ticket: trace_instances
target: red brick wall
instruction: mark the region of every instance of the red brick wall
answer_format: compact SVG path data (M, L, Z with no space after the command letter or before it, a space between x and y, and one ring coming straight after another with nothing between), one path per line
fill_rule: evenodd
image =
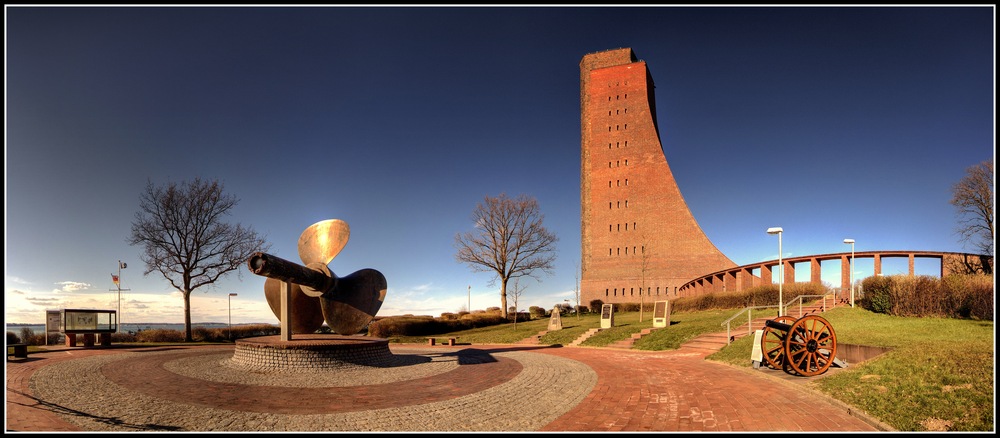
M640 302L640 292L645 302L675 297L676 288L698 276L736 266L710 242L691 214L677 186L663 152L656 123L652 79L644 62L637 61L631 49L619 49L586 55L581 62L581 237L582 259L581 298L584 305L597 298L607 303Z

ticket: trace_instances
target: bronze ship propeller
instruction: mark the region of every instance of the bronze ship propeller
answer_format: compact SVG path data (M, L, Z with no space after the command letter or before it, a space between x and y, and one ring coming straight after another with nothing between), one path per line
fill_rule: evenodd
M339 277L331 271L328 265L341 251L349 241L350 231L347 223L338 219L330 219L315 223L304 230L298 241L298 254L305 266L258 251L248 259L248 268L255 274L267 277L264 287L265 297L272 311L282 322L283 338L289 339L292 333L307 334L316 332L324 322L335 332L342 335L356 335L373 320L385 298L387 287L386 279L378 270L365 268L343 277ZM287 288L287 313L282 310L283 287ZM286 326L290 333L284 333ZM286 314L289 320L284 322Z

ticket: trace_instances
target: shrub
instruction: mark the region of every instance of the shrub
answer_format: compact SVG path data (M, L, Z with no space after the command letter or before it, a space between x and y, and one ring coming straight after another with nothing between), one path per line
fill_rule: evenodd
M532 317L539 318L544 318L546 315L546 311L545 309L538 306L530 306L529 308L529 312Z
M615 306L615 310L621 312L639 312L639 303L622 303Z
M587 306L585 306L579 305L581 306L577 306L577 311L581 313L589 313L590 311Z
M440 318L422 317L393 316L382 318L370 324L368 330L368 336L385 338L396 336L424 336L463 330L500 324L508 322L507 319L497 314L482 313L465 315L461 318L456 320L444 320Z
M135 335L138 342L184 342L184 334L180 331L176 330L158 329L151 329L147 330L142 330Z
M589 305L592 310L593 308L595 312L600 312L604 304L603 300L598 299L594 299L589 302Z
M14 332L8 331L6 333L6 343L9 344L13 344L20 343L20 339L18 337Z
M874 276L863 279L861 286L863 293L862 298L855 303L872 312L879 313L890 314L892 305L890 288L892 283L891 277L881 276Z

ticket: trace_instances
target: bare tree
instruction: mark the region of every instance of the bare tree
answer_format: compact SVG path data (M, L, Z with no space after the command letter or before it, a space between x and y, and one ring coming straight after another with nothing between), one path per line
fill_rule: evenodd
M956 207L959 220L957 231L963 241L971 245L982 254L993 254L995 237L994 224L994 194L993 190L994 176L994 166L992 161L984 161L966 169L966 176L951 188L953 196L950 203Z
M490 284L500 281L501 315L507 318L507 285L509 280L525 276L536 278L537 270L551 274L555 257L555 242L559 239L542 225L543 216L539 211L537 200L522 194L513 200L501 193L498 197L485 197L484 202L477 205L472 214L475 230L457 234L455 240L457 261L469 264L474 271L491 272L495 274Z
M143 245L144 251L140 258L146 265L144 276L158 270L183 296L184 306L185 341L192 342L190 307L190 293L200 287L213 284L225 274L241 267L254 252L269 250L270 245L251 228L221 221L239 201L233 196L224 194L222 185L216 181L207 182L197 179L181 184L170 183L165 187L156 187L148 181L145 191L140 197L140 210L136 213L128 243L132 245Z
M579 260L576 265L575 274L575 287L576 309L576 315L579 322L580 316L580 311L581 307L580 298L580 285L579 281L580 271L580 265Z
M523 287L519 286L519 279L515 279L510 291L510 295L512 299L513 303L512 309L514 314L513 317L513 327L516 331L516 324L518 316L518 301L523 292Z
M646 286L646 277L651 265L649 261L650 254L647 250L647 245L648 241L644 232L642 238L640 274L641 278L640 283L640 313L639 322L643 321L644 308L643 289L647 289L646 292L649 296L649 292Z

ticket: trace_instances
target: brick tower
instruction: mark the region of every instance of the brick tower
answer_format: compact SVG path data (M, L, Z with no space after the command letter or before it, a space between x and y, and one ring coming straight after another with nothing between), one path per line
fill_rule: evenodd
M580 62L581 98L581 304L586 305L592 300L599 299L606 303L635 303L677 298L677 288L694 277L737 266L719 251L703 232L684 201L663 152L656 120L653 82L645 62L637 60L630 47L587 54Z

